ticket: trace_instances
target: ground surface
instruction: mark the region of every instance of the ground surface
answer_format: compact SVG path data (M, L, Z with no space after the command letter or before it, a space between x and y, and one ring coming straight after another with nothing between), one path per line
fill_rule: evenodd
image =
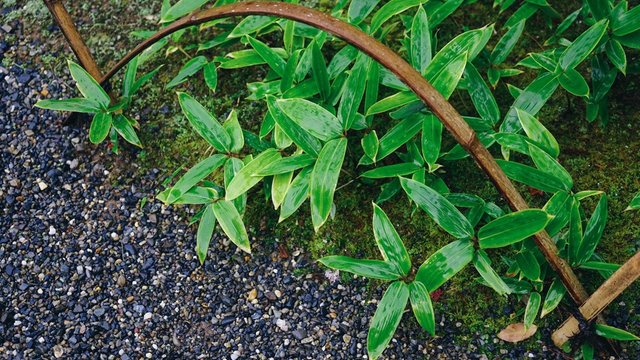
M62 64L70 55L56 29L32 17L41 10L34 1L26 1L27 17L18 21L10 6L1 9L10 30L0 29L0 49L0 161L3 171L0 187L0 358L30 358L58 356L96 358L96 354L126 358L209 356L219 358L352 358L364 356L368 323L382 292L380 285L346 277L331 284L313 261L316 257L346 248L351 255L369 254L375 246L369 236L370 197L365 184L339 197L338 208L354 217L333 223L330 229L314 236L307 221L296 219L276 227L266 206L254 203L248 214L254 237L254 256L247 258L216 236L205 267L200 267L194 255L194 227L189 227L184 209L164 208L152 198L167 174L193 157L197 145L175 110L175 98L152 89L141 100L140 111L136 115L143 125L144 152L128 148L117 158L104 147L88 144L86 123L65 124L61 116L31 108L39 97L70 97L75 91ZM617 85L612 106L612 124L603 131L584 122L580 103L569 104L563 94L557 95L543 115L561 143L565 163L575 176L579 189L605 189L611 197L611 217L600 252L607 260L620 263L640 248L638 215L622 212L632 192L640 188L640 117L633 95L638 83L637 74ZM521 317L523 306L514 299L499 299L479 285L467 286L476 275L467 270L448 284L436 305L439 338L426 337L413 320L404 321L385 355L394 358L489 358L560 357L549 344L549 331L560 322L559 316L544 321L536 338L518 345L505 344L494 337L497 330ZM142 27L153 28L153 11L143 0L100 5L78 5L72 9L100 62L107 63L131 45L127 32ZM447 241L427 220L413 218L400 231L418 256L425 256ZM636 284L611 307L609 321L637 332L639 323L638 288ZM449 169L452 187L489 196L493 191L469 162L465 168ZM225 110L247 95L242 84L261 75L243 73L237 83L223 73L221 83L226 94L210 101ZM239 110L248 122L262 111L248 101ZM122 14L139 11L141 3L145 12L140 19L122 21ZM408 218L401 207L387 209L395 218ZM584 272L584 280L595 287L603 280ZM627 346L621 357L635 357L638 345ZM161 79L163 84L175 71L175 66ZM511 101L506 94L500 105Z

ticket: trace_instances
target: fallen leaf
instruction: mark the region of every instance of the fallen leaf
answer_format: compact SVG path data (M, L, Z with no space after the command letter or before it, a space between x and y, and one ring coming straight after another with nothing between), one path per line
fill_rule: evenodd
M523 340L527 339L536 333L537 329L537 325L530 325L529 329L525 329L524 323L515 323L509 325L498 334L498 338L507 342L516 343Z

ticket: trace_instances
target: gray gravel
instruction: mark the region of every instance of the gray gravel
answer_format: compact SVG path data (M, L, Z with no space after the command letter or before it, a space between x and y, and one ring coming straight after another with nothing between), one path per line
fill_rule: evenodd
M31 107L42 96L57 98L75 95L69 79L57 77L27 63L0 69L0 163L4 173L0 180L0 358L94 358L115 359L212 357L230 359L349 359L365 357L367 325L383 289L361 280L331 283L303 250L291 250L288 258L282 258L276 247L267 247L254 239L254 255L248 258L221 236L214 237L205 267L200 267L193 251L195 240L183 212L150 201L140 210L139 203L145 197L151 199L164 175L158 169L141 178L132 178L137 162L134 149L126 148L116 164L104 145L95 147L87 142L87 125L66 126L61 115ZM478 347L487 348L504 358L553 357L558 355L542 344L532 353L523 347L504 344L491 335L479 335L460 346L454 340L457 319L444 319L441 311L437 320L441 337L429 339L413 320L404 321L385 355L389 358L406 359L433 358L488 358L477 351ZM0 56L13 45L0 41ZM20 31L20 24L12 23L12 31ZM38 53L37 43L28 51Z

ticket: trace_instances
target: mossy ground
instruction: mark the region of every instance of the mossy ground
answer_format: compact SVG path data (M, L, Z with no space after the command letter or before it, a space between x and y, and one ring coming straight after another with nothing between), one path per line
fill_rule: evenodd
M635 192L640 189L640 109L637 96L640 85L638 73L619 77L612 92L610 105L611 121L605 128L585 121L583 101L558 90L538 116L555 135L561 146L561 161L574 176L575 188L581 190L596 189L605 191L609 197L609 221L598 251L609 262L622 263L640 249L640 213L623 211ZM330 254L341 254L362 257L378 257L371 229L371 202L377 195L378 184L361 182L354 174L346 174L340 182L345 185L336 195L337 216L317 233L312 232L308 208L304 208L295 216L278 225L278 215L260 194L252 197L245 221L252 234L267 244L281 243L290 248L301 247L310 253L313 259ZM162 89L186 58L177 52L155 62L167 64L150 86L145 87L129 114L142 121L141 138L146 147L138 153L139 173L156 168L168 175L176 168L191 165L209 149L193 132L180 114L174 91ZM482 285L471 285L477 275L470 266L447 284L440 301L436 303L436 311L463 324L455 332L459 344L475 346L478 334L493 334L508 324L521 318L524 306L515 298L500 298ZM80 27L101 65L109 65L136 42L128 34L132 29L156 29L154 15L159 12L159 2L140 0L123 0L91 5L72 4L72 12L80 21ZM265 112L263 105L245 99L249 94L244 84L261 79L265 70L252 68L238 71L220 71L219 89L214 95L206 88L200 75L178 88L196 96L220 118L235 107L244 126L255 132ZM405 198L400 196L382 205L395 224L415 263L419 263L451 239L422 213L414 213ZM496 191L470 159L445 165L443 176L452 190L476 194L504 206ZM494 13L488 4L481 1L457 13L441 25L438 36L442 44L464 30L487 25L486 13ZM640 287L637 283L630 288L607 310L614 322L616 313L629 314L625 323L639 325ZM549 32L542 20L536 17L528 24L526 33L510 60L521 58L529 51L537 51ZM59 73L64 71L61 56L33 59L47 69ZM495 91L503 114L513 100L502 82ZM592 292L603 280L594 272L578 271ZM461 113L473 113L469 99L457 94L451 100ZM33 25L34 30L43 38L57 38L61 44L62 37L46 25ZM541 328L553 329L565 315L557 312L542 321ZM540 206L547 199L529 194L526 188L520 187L532 204ZM526 74L508 81L524 87L534 75ZM479 346L489 356L499 356L494 348ZM571 5L569 1L558 9L564 14L572 12ZM638 52L629 52L629 62L638 61ZM142 14L124 22L122 14ZM636 344L627 348L634 355L639 351ZM536 347L535 340L541 338L540 332L527 346ZM31 13L37 14L36 4L31 4ZM222 55L222 49L205 55ZM9 55L4 63L12 62ZM497 22L504 21L504 14Z

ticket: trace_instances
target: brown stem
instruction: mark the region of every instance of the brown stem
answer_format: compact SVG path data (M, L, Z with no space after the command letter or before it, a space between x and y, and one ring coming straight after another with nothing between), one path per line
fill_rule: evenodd
M467 150L501 193L514 211L527 209L528 205L512 183L506 176L487 149L482 145L474 132L446 99L410 65L392 50L359 29L322 12L293 4L278 2L243 2L208 9L195 12L167 26L140 44L116 64L99 82L103 83L107 81L133 58L154 43L178 30L220 18L251 15L270 15L297 21L313 26L339 37L367 54L391 71L417 94L419 98L431 109L457 141ZM558 254L558 249L548 234L543 231L535 235L536 243L569 292L576 303L581 304L587 300L588 294L569 265Z
M87 71L90 75L96 79L102 78L102 74L89 49L84 42L75 25L70 15L64 6L61 0L44 0L47 7L66 38L72 50L75 54L81 64Z
M597 316L624 290L640 277L640 251L624 264L609 278L605 281L579 309L585 320L589 321ZM573 336L580 332L579 322L574 316L570 316L552 335L552 340L556 346L561 347Z

